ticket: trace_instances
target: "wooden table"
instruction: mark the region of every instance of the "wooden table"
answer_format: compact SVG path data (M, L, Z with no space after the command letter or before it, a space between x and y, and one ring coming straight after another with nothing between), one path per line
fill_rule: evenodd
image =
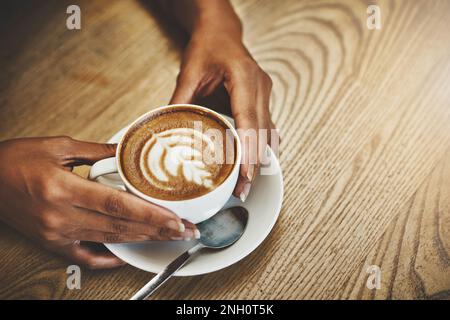
M222 271L202 276L172 279L154 298L223 299L384 298L450 298L450 42L449 37L450 1L427 0L369 1L380 6L382 22L381 30L371 30L366 26L368 1L354 0L277 1L235 0L234 4L245 25L245 40L255 57L275 80L271 106L274 121L281 131L282 151L280 158L285 180L284 204L277 224L263 244L244 260ZM1 14L0 139L24 136L70 135L79 139L105 141L116 131L147 110L167 103L175 84L184 37L170 22L155 11L154 6L138 1L77 1L82 11L82 31L66 30L66 7L74 1L35 1L24 5L26 10L12 14L6 9ZM82 271L82 290L67 290L66 283L68 262L41 249L5 225L0 226L0 298L77 299L127 299L152 276L129 266L109 271ZM381 267L381 289L369 290L366 286L368 265Z

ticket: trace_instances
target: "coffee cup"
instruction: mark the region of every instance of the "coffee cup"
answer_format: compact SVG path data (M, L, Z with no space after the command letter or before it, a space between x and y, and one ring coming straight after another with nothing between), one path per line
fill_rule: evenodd
M89 178L94 180L101 176L112 173L116 173L120 176L122 187L127 191L145 200L166 208L172 211L180 217L194 223L199 223L209 218L219 211L225 204L232 194L238 179L241 155L241 144L237 132L231 123L224 117L220 114L207 108L201 106L190 104L176 104L157 108L144 114L134 121L128 128L122 137L118 144L115 157L104 159L97 162L91 167ZM175 197L167 199L145 193L133 184L124 172L123 164L121 160L125 149L124 145L129 144L128 137L147 119L161 115L167 114L181 110L203 113L216 120L225 126L227 133L231 133L234 143L233 163L227 173L220 182L209 190L191 198L185 199L178 199Z

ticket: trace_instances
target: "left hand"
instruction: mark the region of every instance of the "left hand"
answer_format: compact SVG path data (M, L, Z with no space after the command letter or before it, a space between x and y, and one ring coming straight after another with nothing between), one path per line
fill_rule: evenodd
M197 30L192 36L184 55L176 87L171 100L171 104L191 103L195 100L210 95L220 84L224 85L230 97L232 114L242 142L242 159L239 179L234 191L235 196L240 197L242 201L246 199L259 168L259 153L266 144L270 144L271 139L278 139L278 136L274 137L273 130L271 138L271 129L275 128L270 116L269 105L272 85L272 81L268 74L261 69L245 47L240 38L227 30L211 30L211 26L206 30ZM248 129L256 130L257 143L251 143L250 139L243 139L242 132ZM261 139L258 129L267 129L267 138Z

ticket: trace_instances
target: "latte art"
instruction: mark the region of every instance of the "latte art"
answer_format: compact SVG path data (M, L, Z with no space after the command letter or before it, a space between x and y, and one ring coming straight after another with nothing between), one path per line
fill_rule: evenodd
M211 173L207 165L203 160L203 150L194 149L196 144L202 146L206 145L210 152L215 153L216 149L214 143L209 136L190 128L174 128L152 135L151 139L147 141L142 150L140 161L140 168L147 182L158 188L168 190L173 190L173 187L167 184L172 178L183 178L186 182L191 182L209 189L214 185L211 179ZM196 142L196 139L200 139L200 143Z
M212 191L224 181L232 171L235 160L235 139L232 133L227 130L227 125L211 113L201 110L181 106L151 116L143 120L127 133L122 144L120 159L122 169L126 178L136 189L154 198L166 200L181 200L194 198ZM213 131L217 135L210 135Z

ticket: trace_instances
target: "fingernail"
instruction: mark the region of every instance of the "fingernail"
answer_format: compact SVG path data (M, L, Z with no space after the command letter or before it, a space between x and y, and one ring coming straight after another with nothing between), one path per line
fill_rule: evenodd
M201 237L200 231L196 229L195 231L194 229L194 235L195 239L200 239Z
M240 198L242 202L245 202L248 196L251 186L251 184L250 183L246 183L243 190L240 195Z
M183 237L171 237L171 240L178 241L183 240Z
M187 241L191 241L193 237L197 239L196 237L197 237L196 233L198 232L199 234L198 230L186 229L184 233L184 240Z
M167 222L167 226L168 228L179 232L183 232L185 231L185 227L183 223L173 220L169 220L171 221Z
M255 166L252 164L251 163L248 167L247 173L247 177L248 181L252 181L253 179Z
M186 238L192 238L195 234L193 230L191 229L186 229L183 235Z

